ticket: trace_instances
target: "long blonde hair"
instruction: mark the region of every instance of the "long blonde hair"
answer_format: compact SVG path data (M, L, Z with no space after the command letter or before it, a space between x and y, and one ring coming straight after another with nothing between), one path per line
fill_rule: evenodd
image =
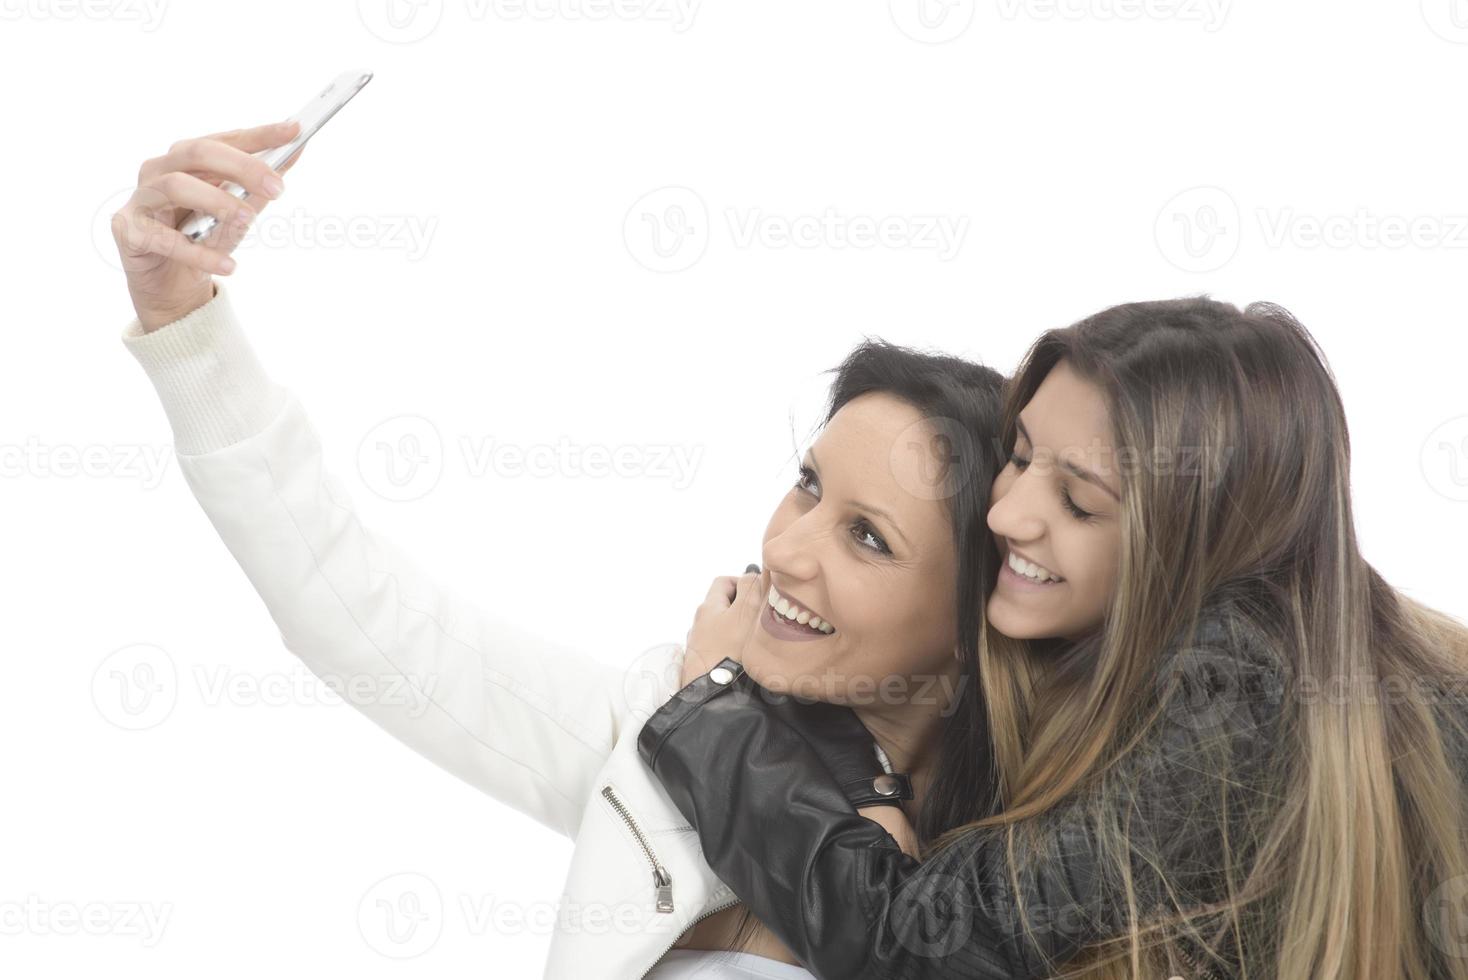
M1058 657L1056 644L1016 641L986 625L973 667L988 717L1000 802L995 813L941 833L925 849L925 860L980 828L1002 828L1013 854L1026 853L1025 834L1061 801L1089 792L1104 812L1121 813L1139 803L1104 777L1139 740L1138 719L1154 719L1158 652L1193 628L1210 597L1223 590L1247 597L1256 624L1288 669L1277 751L1261 762L1266 777L1239 824L1248 835L1215 856L1225 887L1209 907L1142 907L1130 884L1129 862L1150 857L1119 821L1101 821L1096 851L1115 865L1113 880L1125 881L1129 928L1057 966L1057 976L1089 978L1196 976L1176 940L1185 933L1243 976L1343 980L1468 980L1468 935L1451 936L1453 904L1468 887L1463 767L1468 764L1468 734L1458 698L1468 687L1468 627L1391 588L1359 553L1349 493L1350 457L1346 421L1335 381L1314 338L1285 309L1256 302L1245 309L1203 298L1120 305L1038 338L1006 387L1002 439L1006 454L1015 444L1015 417L1061 359L1104 391L1121 466L1121 550L1114 596L1082 659ZM1380 696L1406 683L1427 697ZM1024 869L1011 859L1009 873L1016 895ZM1354 684L1343 698L1331 695L1344 678Z

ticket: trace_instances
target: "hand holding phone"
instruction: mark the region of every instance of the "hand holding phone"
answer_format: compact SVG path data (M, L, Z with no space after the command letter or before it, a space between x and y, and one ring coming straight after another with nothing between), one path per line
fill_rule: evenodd
M273 170L278 172L289 163L312 136L373 78L371 71L354 70L342 73L287 121L299 121L301 125L298 135L286 144L260 151L256 154ZM206 238L218 223L214 215L199 211L192 214L178 230L191 242L199 242ZM240 200L249 198L249 191L237 183L226 181L219 188Z
M138 171L137 186L127 202L111 216L111 227L134 307L144 330L149 331L177 319L205 304L215 295L212 275L229 275L235 266L231 254L258 213L280 192L278 176L293 166L307 140L371 78L370 72L349 72L339 77L289 120L176 141L164 154L145 160ZM181 224L201 240L186 234Z

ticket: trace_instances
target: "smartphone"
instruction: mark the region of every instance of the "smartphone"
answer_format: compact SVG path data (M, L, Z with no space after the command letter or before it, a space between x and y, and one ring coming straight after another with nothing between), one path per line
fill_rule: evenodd
M311 137L370 81L373 75L370 71L353 70L342 73L288 120L299 120L301 125L297 136L288 143L252 154L262 159L273 169L278 171L293 159ZM178 229L191 241L198 242L206 238L217 225L215 215L195 210ZM240 200L246 199L250 192L230 180L220 184L220 188Z

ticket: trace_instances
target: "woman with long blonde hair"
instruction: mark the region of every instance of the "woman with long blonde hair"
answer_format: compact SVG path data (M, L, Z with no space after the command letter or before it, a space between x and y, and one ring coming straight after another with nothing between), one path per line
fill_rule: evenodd
M1323 354L1308 331L1279 306L1187 299L1119 305L1037 339L1006 389L1002 438L1009 460L995 480L989 519L998 557L975 601L986 604L983 641L960 652L974 705L952 717L985 719L986 732L948 730L930 799L941 800L946 773L990 769L994 794L985 816L944 828L918 813L919 857L904 855L882 829L856 817L832 781L820 777L810 734L780 719L740 661L752 606L776 568L751 577L726 610L702 610L689 643L709 670L650 718L638 745L680 810L696 825L710 866L817 977L1247 977L1468 980L1468 944L1454 906L1468 890L1468 735L1463 706L1468 627L1392 588L1360 554L1350 503L1350 444L1342 402Z

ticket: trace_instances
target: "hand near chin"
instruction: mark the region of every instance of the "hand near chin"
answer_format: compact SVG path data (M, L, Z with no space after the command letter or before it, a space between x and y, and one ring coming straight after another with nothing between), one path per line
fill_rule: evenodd
M758 625L757 618L769 586L766 572L752 571L740 576L722 576L714 580L705 598L696 611L693 625L686 637L686 653L680 673L680 687L685 686L695 678L711 669L727 656L743 664L745 645Z

